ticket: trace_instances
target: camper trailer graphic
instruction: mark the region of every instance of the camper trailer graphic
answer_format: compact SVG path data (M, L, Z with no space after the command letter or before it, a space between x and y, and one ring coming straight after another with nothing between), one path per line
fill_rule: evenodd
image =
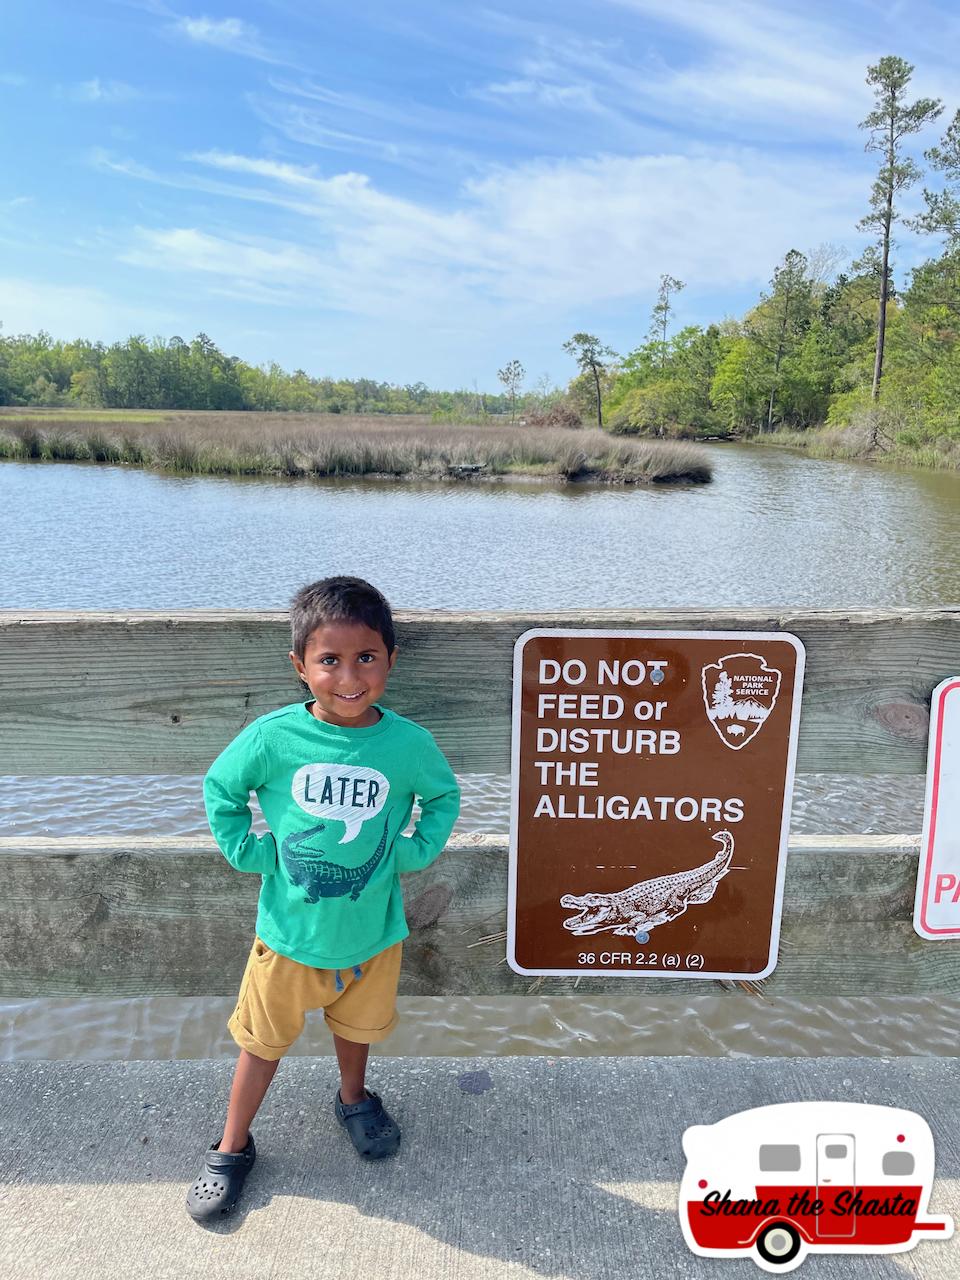
M686 1243L695 1254L708 1257L749 1255L765 1271L783 1274L798 1267L808 1253L835 1252L877 1254L907 1251L922 1239L946 1240L953 1235L953 1219L926 1213L934 1175L934 1142L927 1121L911 1111L876 1105L840 1102L798 1102L760 1107L735 1114L712 1125L690 1126L681 1141L687 1162L680 1189L679 1216Z

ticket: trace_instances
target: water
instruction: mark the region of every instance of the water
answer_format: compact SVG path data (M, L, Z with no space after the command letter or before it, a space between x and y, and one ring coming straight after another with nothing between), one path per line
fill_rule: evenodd
M286 608L297 586L332 573L352 573L377 583L396 607L511 610L605 607L792 607L826 608L918 606L960 602L960 476L814 460L768 447L714 446L715 481L707 486L627 487L318 481L167 476L97 464L0 463L0 507L3 537L0 608Z
M717 445L715 482L703 487L638 489L528 485L349 483L162 476L118 467L29 463L0 464L0 608L284 608L298 585L332 573L353 573L378 583L397 608L525 610L602 607L932 607L960 601L960 476L818 461L770 449ZM401 1026L380 1051L392 1054L596 1053L643 1054L953 1054L960 1025L960 1002L939 1000L760 1000L746 995L674 997L654 997L400 998ZM0 1003L4 1058L191 1058L236 1054L225 1026L234 999L148 997L122 1000L11 1000ZM90 778L72 779L67 804L48 779L0 779L0 816L6 834L207 834L197 778ZM922 779L884 779L880 790L865 779L800 775L791 823L794 831L916 832L921 825ZM505 778L465 776L462 830L506 831L508 810ZM320 1015L311 1015L295 1053L330 1053L332 1046Z

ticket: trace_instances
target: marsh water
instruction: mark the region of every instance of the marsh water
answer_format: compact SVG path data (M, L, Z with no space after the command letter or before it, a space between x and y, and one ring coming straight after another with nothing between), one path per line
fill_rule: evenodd
M528 610L601 607L887 608L960 604L960 475L815 460L775 449L720 444L710 450L716 473L710 486L652 487L249 479L162 475L114 466L47 463L0 463L0 607L7 609L284 609L299 584L331 573L353 573L378 583L397 608ZM401 1025L380 1051L390 1054L887 1054L956 1052L960 1001L852 999L817 1002L728 995L631 997L626 980L622 997L400 998ZM225 1026L234 998L148 997L116 1000L8 1000L0 1002L4 1058L193 1058L236 1054ZM5 834L207 834L198 778L80 778L61 789L48 779L0 778L0 816ZM880 795L867 781L832 775L799 777L791 823L793 831L917 832L922 824L922 779L886 779ZM460 830L506 831L509 782L499 776L467 775ZM329 1053L332 1047L320 1015L310 1015L296 1053Z
M0 517L4 527L0 608L285 608L296 586L329 573L350 572L381 584L396 607L458 609L535 609L597 607L887 607L960 602L960 474L894 470L874 465L813 460L785 450L718 444L709 450L716 469L711 485L635 487L472 482L316 481L164 475L116 466L44 462L0 464Z

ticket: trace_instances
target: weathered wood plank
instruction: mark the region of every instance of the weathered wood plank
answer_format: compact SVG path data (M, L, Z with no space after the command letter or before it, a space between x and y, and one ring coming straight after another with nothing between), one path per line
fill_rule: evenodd
M15 839L0 839L0 870L5 888L1 909L0 995L7 997L99 995L227 995L235 992L253 933L259 877L235 873L211 843L186 839ZM781 953L778 968L762 986L766 996L916 995L960 993L960 947L922 941L911 929L919 840L917 836L801 837L792 839L786 879ZM721 988L709 981L638 978L524 978L505 964L507 841L504 836L464 835L453 839L442 857L426 872L402 878L412 935L405 943L402 995L565 993L636 994L705 994Z
M807 666L798 758L800 771L842 773L920 773L924 772L929 696L937 682L960 669L960 608L936 610L857 611L650 611L600 610L541 613L486 613L396 612L401 655L384 701L431 728L458 773L509 773L512 645L530 627L792 631L807 645ZM288 659L289 629L284 613L217 610L168 613L133 611L102 613L0 611L0 773L33 776L91 774L202 773L226 742L254 717L303 696Z

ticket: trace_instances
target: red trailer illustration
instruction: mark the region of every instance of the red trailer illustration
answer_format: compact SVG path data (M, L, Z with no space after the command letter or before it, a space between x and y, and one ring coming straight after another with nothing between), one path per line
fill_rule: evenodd
M934 1175L934 1142L927 1121L912 1111L870 1104L813 1101L772 1105L740 1112L714 1124L689 1127L682 1137L687 1163L680 1190L680 1222L688 1247L700 1256L751 1256L762 1269L781 1274L797 1268L809 1252L880 1253L906 1252L922 1239L948 1239L953 1233L953 1219L926 1212Z

